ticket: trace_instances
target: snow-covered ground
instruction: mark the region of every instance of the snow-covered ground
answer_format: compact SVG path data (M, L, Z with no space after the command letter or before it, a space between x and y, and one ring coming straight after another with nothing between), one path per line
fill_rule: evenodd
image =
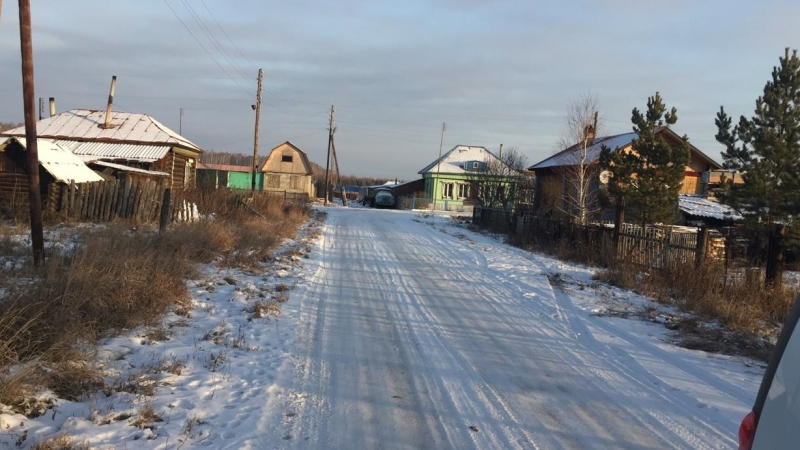
M248 274L205 267L203 279L190 282L194 303L190 318L172 315L163 320L171 339L153 340L145 329L108 341L101 349L110 379L156 385L153 392L98 394L84 402L61 401L43 416L29 420L13 414L0 414L0 448L28 447L42 436L63 432L97 448L179 448L194 445L212 448L375 448L398 449L425 448L576 448L702 449L735 448L738 424L753 402L763 369L752 361L683 349L669 344L663 325L619 317L618 312L646 307L647 299L592 281L592 270L503 245L492 238L465 230L443 214L356 208L327 208L328 217L318 240L303 235L284 246L285 254L265 273ZM255 302L289 294L279 316L252 317Z

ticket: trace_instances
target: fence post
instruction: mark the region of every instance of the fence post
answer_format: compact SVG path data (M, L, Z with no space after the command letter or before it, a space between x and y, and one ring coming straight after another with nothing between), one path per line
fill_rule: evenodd
M775 286L776 281L780 284L782 272L783 248L783 238L786 233L786 229L784 225L776 224L770 228L766 270L765 283L765 287L770 287Z
M622 198L618 198L615 209L615 217L613 239L613 261L616 261L619 253L619 245L620 237L622 226L624 222L624 203Z
M709 231L704 225L700 230L697 236L696 248L695 265L699 269L705 262L707 255L708 244L709 238Z
M162 200L160 216L159 227L159 233L163 233L166 229L169 222L169 216L171 197L171 188L165 188L163 195L163 200Z

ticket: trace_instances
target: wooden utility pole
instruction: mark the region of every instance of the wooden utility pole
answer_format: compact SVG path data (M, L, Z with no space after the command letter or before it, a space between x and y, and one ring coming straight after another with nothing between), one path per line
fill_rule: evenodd
M40 186L35 104L31 19L30 0L19 0L19 14L22 72L25 129L26 141L27 170L28 174L32 248L34 265L41 265L44 261L43 228Z
M443 139L444 133L446 129L446 123L442 122L441 133L439 152L439 156L437 160L437 175L432 184L433 209L434 212L436 209L436 194L437 186L439 182L439 177L441 162L441 156L443 143Z
M262 89L263 69L259 69L258 76L257 95L255 107L256 114L255 123L254 150L253 156L252 179L251 189L255 193L257 184L256 177L258 169L258 156L259 138L260 114L262 99Z
M39 97L39 103L38 116L38 120L42 120L44 112L44 99L41 97Z
M326 166L324 191L324 206L327 206L328 202L329 176L331 153L331 150L333 138L333 125L335 110L334 105L332 105L330 113L329 130L328 148Z
M341 191L343 206L347 207L347 203L346 194L344 187L341 182L341 177L335 147L335 141L333 138L333 133L334 135L336 130L335 127L332 134L331 143L331 147L335 170L337 183L340 187Z

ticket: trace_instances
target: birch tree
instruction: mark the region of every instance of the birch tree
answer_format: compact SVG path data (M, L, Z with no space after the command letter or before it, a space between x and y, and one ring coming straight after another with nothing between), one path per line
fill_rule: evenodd
M559 210L576 224L585 225L600 212L600 204L598 196L598 187L599 167L595 159L589 154L589 150L598 134L599 129L597 99L596 95L586 94L569 104L565 121L566 129L558 147L569 150L563 155L562 163L556 170L564 179L564 195Z

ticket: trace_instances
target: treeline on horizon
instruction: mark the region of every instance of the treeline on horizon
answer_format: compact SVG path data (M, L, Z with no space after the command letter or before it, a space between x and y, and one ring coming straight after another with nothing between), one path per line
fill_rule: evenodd
M252 167L253 155L238 153L207 151L201 155L200 162L206 164L230 165ZM382 184L388 181L395 181L385 178L351 175L341 175L341 183L348 186L366 186ZM325 177L325 168L310 160L315 181L324 181ZM335 176L332 170L329 175L331 184L340 184L334 182L333 177ZM267 156L259 157L259 167L265 162Z

